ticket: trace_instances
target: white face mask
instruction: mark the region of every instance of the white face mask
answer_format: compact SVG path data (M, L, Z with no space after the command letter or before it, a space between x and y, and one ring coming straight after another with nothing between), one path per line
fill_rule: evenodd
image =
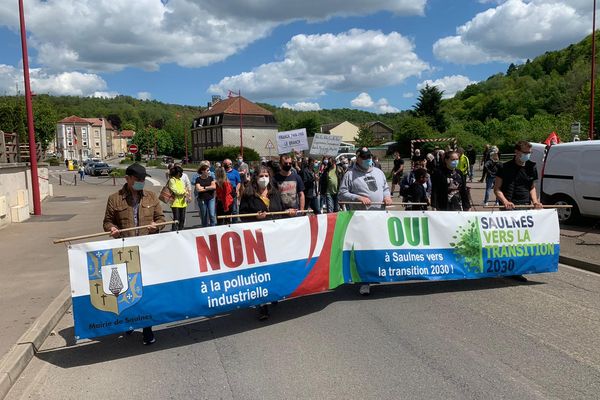
M259 177L257 181L259 188L264 189L268 186L269 182L269 177Z

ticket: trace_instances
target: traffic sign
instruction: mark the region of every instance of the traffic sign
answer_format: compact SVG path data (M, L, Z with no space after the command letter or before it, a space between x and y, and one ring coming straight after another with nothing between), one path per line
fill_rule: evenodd
M138 152L138 146L136 144L133 144L129 145L128 149L130 153L135 154Z
M266 144L265 149L274 149L275 147L271 140L269 139Z

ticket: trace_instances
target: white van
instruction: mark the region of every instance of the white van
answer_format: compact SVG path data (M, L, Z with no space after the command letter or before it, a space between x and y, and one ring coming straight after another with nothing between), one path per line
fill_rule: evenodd
M553 145L548 151L545 157L538 158L539 146L546 146L536 144L532 150L532 161L538 163L539 188L538 192L544 204L553 205L572 205L572 208L561 208L557 209L560 222L571 223L580 216L595 217L600 217L600 140L573 142ZM541 164L541 174L539 170Z

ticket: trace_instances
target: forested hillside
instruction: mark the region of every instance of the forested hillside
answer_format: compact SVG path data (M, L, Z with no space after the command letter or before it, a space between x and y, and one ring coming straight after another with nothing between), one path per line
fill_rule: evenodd
M507 150L518 139L540 141L554 130L564 139L571 140L570 127L573 122L580 121L583 133L587 132L590 82L591 35L580 42L559 51L549 52L519 65L511 64L505 73L498 73L481 82L471 85L451 99L442 100L442 93L436 88L427 87L421 90L419 98L413 109L394 114L378 114L352 109L336 109L305 112L292 110L261 103L262 106L274 112L281 130L306 127L310 135L318 131L321 124L347 120L359 125L369 121L380 120L393 128L405 152L411 138L457 137L462 145L470 143L480 147L485 143L493 143ZM164 144L161 150L179 155L183 153L184 131L188 131L194 117L201 111L202 107L167 104L156 101L144 101L125 96L118 96L112 99L38 95L34 99L36 133L42 142L46 143L53 139L56 122L70 115L86 117L106 117L118 129L133 129L139 132L156 128ZM0 97L0 130L19 132L24 139L26 122L23 97ZM600 126L600 107L596 107L596 127Z

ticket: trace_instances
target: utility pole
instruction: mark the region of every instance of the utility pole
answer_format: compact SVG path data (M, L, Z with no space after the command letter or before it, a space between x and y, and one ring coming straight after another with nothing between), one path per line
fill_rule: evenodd
M240 153L243 159L243 122L242 105L241 90L238 90L239 107L240 125Z
M34 210L34 215L41 215L41 203L37 161L37 155L32 107L30 82L29 75L29 70L25 23L24 14L23 0L19 0L20 27L23 61L23 67L25 90L25 99L27 115L30 160L33 202Z
M593 5L593 20L592 43L591 71L591 78L590 101L589 129L588 139L593 141L594 137L594 107L595 85L595 31L596 9L596 0L594 0Z

